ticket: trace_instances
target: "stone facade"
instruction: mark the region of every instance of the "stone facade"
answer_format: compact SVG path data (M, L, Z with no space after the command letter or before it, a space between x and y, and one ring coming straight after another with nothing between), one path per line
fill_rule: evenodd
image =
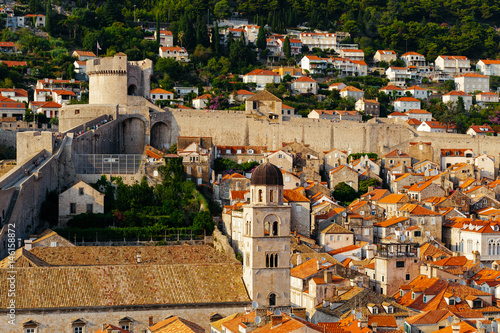
M92 59L87 61L87 74L89 77L89 104L124 104L127 100L127 95L149 97L150 87L150 78L153 73L153 66L152 61L148 59L134 62L128 62L126 54L118 53L111 57Z
M83 181L81 181L59 195L59 223L64 223L76 215L84 213L94 213L92 214L104 213L104 194L99 192Z

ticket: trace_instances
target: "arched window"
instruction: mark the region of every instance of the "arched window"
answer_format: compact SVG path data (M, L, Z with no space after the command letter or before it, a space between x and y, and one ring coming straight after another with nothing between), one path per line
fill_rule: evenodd
M266 268L274 268L278 267L278 253L267 253L266 256Z
M278 253L275 253L274 256L274 266L272 267L278 267Z
M259 202L262 202L263 201L262 190L263 189L259 189L258 192L259 198Z
M266 267L270 267L270 254L266 254Z
M272 228L272 236L278 236L278 223L276 220L274 223L273 221Z
M269 296L269 306L275 306L276 304L276 295L273 293L272 292Z
M269 201L272 202L274 202L274 192L271 188L270 193L270 197Z
M500 242L497 242L496 247L496 252L494 249L493 253L494 251L494 255L500 255Z
M264 227L264 236L270 236L271 234L271 223L269 222L265 222Z

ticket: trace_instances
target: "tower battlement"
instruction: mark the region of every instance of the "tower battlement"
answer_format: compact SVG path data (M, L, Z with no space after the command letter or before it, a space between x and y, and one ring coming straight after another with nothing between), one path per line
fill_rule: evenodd
M112 57L108 57L92 59L87 61L87 74L89 77L89 104L121 104L126 103L128 95L133 96L140 96L148 98L150 90L150 78L153 73L153 65L152 61L148 59L129 62L125 53L117 53Z

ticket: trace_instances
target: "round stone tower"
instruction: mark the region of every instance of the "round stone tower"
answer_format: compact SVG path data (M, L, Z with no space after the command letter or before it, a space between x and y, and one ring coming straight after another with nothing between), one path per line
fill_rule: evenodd
M122 104L127 102L127 56L123 53L118 53L113 56L115 57L96 58L87 61L87 74L89 78L89 104Z

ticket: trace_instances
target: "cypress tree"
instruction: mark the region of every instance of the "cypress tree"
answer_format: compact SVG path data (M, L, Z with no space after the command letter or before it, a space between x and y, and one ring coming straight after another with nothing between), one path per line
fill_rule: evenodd
M52 28L52 24L51 19L52 13L51 0L47 0L46 9L46 31L50 33Z
M288 36L287 36L284 41L283 50L286 58L289 59L291 58L291 51L290 40Z
M159 46L160 44L160 24L159 13L157 13L157 17L156 30L156 40L157 42Z
M215 25L212 31L212 48L215 55L218 56L219 54L219 30L217 21L216 20Z

